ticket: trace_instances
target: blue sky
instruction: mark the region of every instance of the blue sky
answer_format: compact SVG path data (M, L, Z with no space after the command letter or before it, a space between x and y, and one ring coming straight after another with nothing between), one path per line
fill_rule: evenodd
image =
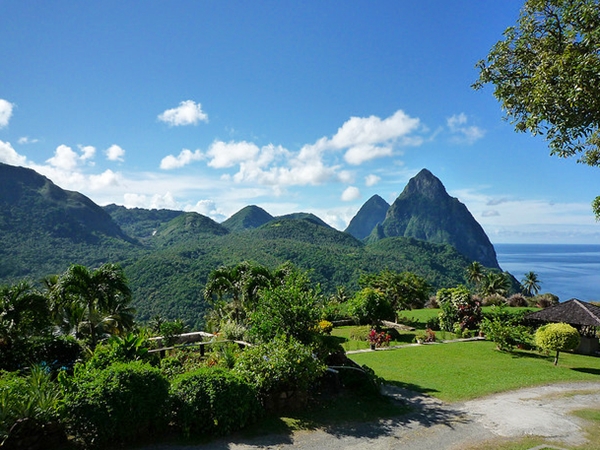
M551 158L544 138L514 133L489 87L477 92L470 87L477 77L476 62L485 57L504 29L515 23L523 1L507 0L500 2L426 0L418 2L380 1L114 1L90 2L60 1L0 1L0 15L4 18L0 33L0 162L31 167L66 189L80 191L101 205L112 203L133 207L192 210L222 221L246 205L257 204L273 215L304 211L314 213L342 231L363 203L377 193L391 204L412 176L425 167L441 180L450 194L462 200L493 242L600 243L600 225L595 222L589 202L600 193L599 170L576 163L574 159Z

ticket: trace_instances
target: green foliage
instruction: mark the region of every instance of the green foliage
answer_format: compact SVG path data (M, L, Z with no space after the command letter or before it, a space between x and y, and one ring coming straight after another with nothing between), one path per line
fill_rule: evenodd
M250 313L250 326L249 334L258 341L265 342L270 340L279 335L286 335L305 343L310 343L315 332L315 327L320 316L319 310L322 300L319 290L311 287L307 274L296 270L292 271L286 275L281 284L262 290L255 310Z
M528 0L522 9L517 24L506 29L503 39L494 45L485 61L480 61L477 65L480 71L479 79L473 87L479 88L488 83L494 84L494 93L517 131L546 135L552 154L562 157L580 156L578 161L592 166L600 166L600 58L598 51L600 44L600 19L598 13L600 6L599 0ZM598 216L600 210L594 209Z
M408 272L397 273L387 269L376 274L362 274L359 280L359 284L364 287L370 287L384 293L387 297L393 310L397 311L405 309L411 309L422 308L428 299L431 287L425 279L413 273Z
M333 329L333 323L327 320L320 320L317 327L318 327L318 331L323 334L329 335Z
M27 376L20 376L15 373L4 372L0 371L0 448L3 441L8 437L11 427L20 419L28 419L34 422L40 427L52 421L56 421L58 417L58 407L61 396L61 392L58 386L52 382L50 375L38 366L33 366Z
M218 368L201 368L178 377L172 382L171 393L175 425L187 434L194 434L223 435L242 428L258 419L261 413L261 406L257 399L256 392L252 386L230 371Z
M366 287L359 291L355 295L348 303L348 312L354 319L360 323L364 323L375 324L382 320L391 320L394 316L394 311L387 297L380 291L370 287Z
M533 345L533 335L531 329L523 324L524 316L529 312L526 310L519 310L515 312L504 305L499 306L492 306L489 312L485 313L480 328L485 335L487 339L492 341L497 345L497 349L503 351L512 351L516 345L530 349Z
M313 356L313 350L309 347L292 338L276 337L272 341L248 348L239 357L233 370L254 387L263 398L267 395L273 393L293 391L306 391L325 371L326 366Z
M133 362L129 363L116 363L101 370L94 370L82 365L77 366L73 378L60 377L66 393L62 409L62 417L68 428L70 433L89 446L103 446L135 441L164 429L166 425L166 410L168 403L169 384L160 371L145 363Z
M50 340L50 313L47 299L27 282L23 281L12 285L0 286L0 369L16 370L36 359L35 350L36 345L42 336Z
M150 357L148 351L148 341L142 336L133 333L129 333L124 336L112 336L105 344L101 344L96 347L91 357L86 363L87 369L104 369L113 364L119 362L127 362L143 360L148 360Z
M554 361L554 365L557 365L560 351L568 351L577 348L580 342L580 336L578 331L570 325L563 323L552 323L539 327L535 334L535 344L541 349L548 352L553 351L557 353Z

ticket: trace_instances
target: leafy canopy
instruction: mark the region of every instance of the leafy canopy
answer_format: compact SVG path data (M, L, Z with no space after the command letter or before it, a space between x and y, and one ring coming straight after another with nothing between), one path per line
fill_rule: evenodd
M495 44L486 59L478 62L479 78L473 86L478 89L491 82L494 86L494 93L517 131L546 135L552 154L562 157L579 156L578 162L594 166L600 166L600 0L527 0L516 25L505 29L504 39ZM592 202L596 217L600 220L600 196Z

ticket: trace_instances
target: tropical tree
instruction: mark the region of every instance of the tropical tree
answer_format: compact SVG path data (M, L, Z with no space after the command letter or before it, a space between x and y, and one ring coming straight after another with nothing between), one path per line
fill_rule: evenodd
M278 283L273 286L261 290L256 306L249 314L250 324L250 335L260 342L267 342L278 336L292 337L305 344L310 343L315 333L323 300L318 286L314 289L310 283L307 273L296 269L287 275L282 283Z
M578 162L600 167L600 51L600 0L526 0L516 25L505 29L504 39L495 44L486 59L478 62L479 78L474 87L479 88L488 83L494 84L494 93L517 131L546 135L552 155L563 157L579 156ZM596 197L593 206L596 217L600 219L600 197Z
M404 272L398 273L387 269L375 274L366 274L361 276L358 283L363 287L370 287L380 292L386 296L391 306L396 313L400 310L416 308L422 308L428 299L431 287L425 279L411 272Z
M467 280L471 283L478 289L480 285L486 276L485 268L479 261L474 261L466 268Z
M213 305L213 313L217 313L220 319L225 319L228 314L237 323L243 323L248 313L256 304L258 292L261 288L268 287L276 279L281 279L286 272L283 268L275 274L271 273L266 267L246 261L234 266L223 266L214 270L209 274L204 291L204 298Z
M525 273L524 277L521 282L522 289L526 296L532 297L538 294L540 290L540 282L537 274L532 271L528 271L530 272Z
M91 349L95 348L99 341L113 335L119 335L132 329L134 322L134 310L130 305L132 297L128 282L122 269L114 264L105 264L94 271L80 265L72 265L65 273L60 276L52 288L51 295L53 299L55 317L59 318L63 330L85 340Z
M498 294L499 295L506 296L510 289L510 282L506 274L499 272L488 272L485 277L481 283L480 291L483 296L490 296Z
M45 296L32 287L28 282L22 281L12 285L6 285L0 286L0 369L15 370L19 365L31 362L34 341L41 337L49 334L50 328L48 302Z

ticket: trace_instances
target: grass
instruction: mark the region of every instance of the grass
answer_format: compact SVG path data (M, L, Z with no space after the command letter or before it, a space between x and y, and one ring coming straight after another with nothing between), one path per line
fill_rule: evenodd
M512 353L505 353L495 350L495 344L485 341L426 345L383 351L369 352L351 355L352 359L360 365L365 364L373 369L378 376L382 377L388 382L429 394L447 402L461 401L505 391L529 386L566 381L598 381L600 377L600 358L561 352L558 368L552 365L552 357L546 357L530 351L516 351Z

